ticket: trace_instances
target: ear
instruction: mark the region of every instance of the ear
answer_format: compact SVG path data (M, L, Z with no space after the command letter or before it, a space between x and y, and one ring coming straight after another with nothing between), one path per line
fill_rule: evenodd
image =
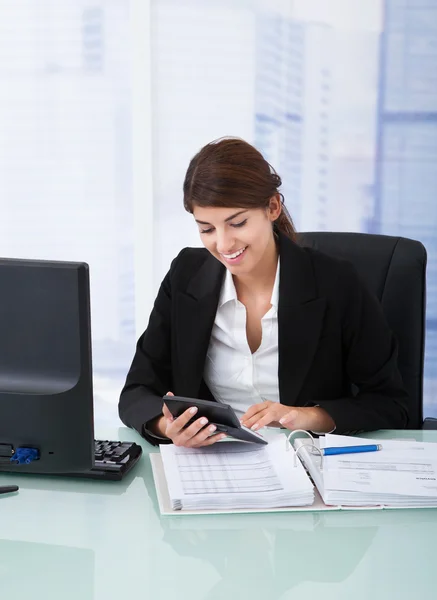
M268 216L271 221L276 221L279 217L282 211L282 203L280 194L278 193L271 197L269 202L268 211Z

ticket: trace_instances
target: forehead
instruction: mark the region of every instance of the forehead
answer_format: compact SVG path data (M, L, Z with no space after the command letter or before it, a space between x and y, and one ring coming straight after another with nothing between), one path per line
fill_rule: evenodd
M196 220L211 223L217 223L225 221L240 212L242 216L254 211L254 209L248 209L240 207L205 207L195 206L193 210L193 215Z

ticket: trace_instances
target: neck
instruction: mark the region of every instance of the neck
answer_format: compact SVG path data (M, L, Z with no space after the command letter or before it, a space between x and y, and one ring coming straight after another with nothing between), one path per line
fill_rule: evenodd
M278 259L278 249L274 237L267 248L265 254L260 262L254 270L247 274L238 275L233 276L234 284L238 295L255 294L265 292L271 292L274 284L276 274Z

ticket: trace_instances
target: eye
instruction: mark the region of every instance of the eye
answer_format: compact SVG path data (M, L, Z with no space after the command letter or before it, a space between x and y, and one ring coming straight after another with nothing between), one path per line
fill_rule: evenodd
M242 227L246 224L247 220L246 218L244 221L243 219L243 221L239 223L231 224L232 227L236 227L237 228Z
M208 228L210 229L201 229L200 232L202 234L207 234L212 232L213 230L213 228Z

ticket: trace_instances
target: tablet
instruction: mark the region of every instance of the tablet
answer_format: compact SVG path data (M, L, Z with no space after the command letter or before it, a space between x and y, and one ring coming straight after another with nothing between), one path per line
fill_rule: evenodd
M163 399L172 415L176 418L191 407L197 407L198 411L188 423L188 425L201 417L207 417L209 424L214 424L217 428L216 432L222 432L237 440L262 444L267 444L267 441L260 433L253 431L241 424L237 416L231 406L224 403L213 401L177 396L169 396L165 395Z

